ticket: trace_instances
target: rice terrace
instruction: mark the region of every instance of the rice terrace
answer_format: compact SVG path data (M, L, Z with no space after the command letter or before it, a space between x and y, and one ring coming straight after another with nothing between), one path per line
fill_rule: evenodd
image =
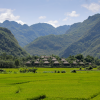
M75 73L71 73L70 71L74 69L77 70L79 70L79 68L39 68L37 69L37 73L27 72L29 73L20 73L18 68L12 68L7 69L3 69L7 71L6 73L1 73L0 76L0 100L43 100L41 99L48 100L92 100L100 100L100 71L99 71L96 69L94 69L90 71L78 71ZM67 72L65 73L55 73L55 70L60 71L60 72L64 70Z

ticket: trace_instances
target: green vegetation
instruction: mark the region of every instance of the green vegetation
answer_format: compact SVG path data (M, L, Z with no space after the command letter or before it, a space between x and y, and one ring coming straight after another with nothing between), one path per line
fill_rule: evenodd
M90 17L81 23L78 23L71 25L70 29L67 30L66 34L60 35L52 35L40 37L36 39L32 42L23 48L26 50L26 51L32 55L51 55L53 54L61 56L63 55L63 57L68 57L70 55L75 55L81 53L83 53L85 56L88 55L89 51L91 51L92 56L98 56L99 52L96 48L99 48L99 39L100 41L99 37L99 28L100 14L96 14L96 15ZM80 42L82 43L76 42L81 38L85 37L89 36L90 36L89 38L85 39L82 41ZM93 35L95 40L96 41L93 41L94 44L91 45L91 47L92 48L88 49L86 48L89 47L90 43L92 43ZM87 50L87 52L82 52L80 51L85 51L83 50ZM92 34L92 38L90 35L90 34ZM95 49L93 48L92 47L95 46ZM96 36L95 33L98 34ZM73 44L72 45L72 46L69 45ZM98 33L97 33L95 32L98 32ZM98 38L96 38L97 36ZM74 49L75 47L75 51ZM69 49L66 49L67 48Z
M100 65L100 60L99 58L95 58L91 56L89 56L89 55L85 57L81 54L79 54L74 56L70 56L67 58L60 58L60 57L56 55L46 56L31 56L21 57L17 57L9 55L8 55L5 53L4 53L0 55L0 68L21 68L19 67L26 68L21 72L26 72L27 70L28 72L27 67L34 67L38 68L36 67L47 68L80 68L81 71L83 67L84 68L87 68L87 70L91 70L91 69L95 68ZM65 73L63 70L61 73ZM33 70L28 70L31 71ZM55 71L58 72L60 71Z
M3 100L42 100L40 99L49 100L99 100L100 98L100 71L98 71L95 69L91 71L77 71L77 73L71 73L71 70L78 70L78 68L38 68L37 73L27 72L29 73L19 73L19 72L18 68L14 69L8 68L10 69L3 69L7 71L7 73L6 74L0 73L0 99ZM62 71L64 70L67 72L65 73L43 73L43 71L52 71L54 72L56 70Z
M8 55L19 56L26 56L29 54L27 52L20 47L17 41L14 37L14 35L10 32L11 31L5 28L1 28L0 26L0 56L2 53L2 57L6 57L4 56L7 54ZM5 53L3 52L6 52L6 54ZM9 57L11 56L7 56Z
M100 33L99 35L100 29L100 21L95 25L87 32L86 33L86 34L81 37L80 40L79 40L68 47L64 52L62 56L64 57L68 57L70 55L75 55L79 53L81 53L85 56L90 55L95 57L99 57L100 59L100 53L99 48L100 50L100 43L99 45L100 41Z
M59 34L63 34L71 27L69 25L65 25L57 28L55 28L51 25L44 23L40 23L29 26L25 24L23 25L16 23L18 22L10 21L7 20L2 23L0 23L0 27L4 27L9 29L13 34L17 40L20 46L23 47L31 42L38 37L52 34L58 35Z

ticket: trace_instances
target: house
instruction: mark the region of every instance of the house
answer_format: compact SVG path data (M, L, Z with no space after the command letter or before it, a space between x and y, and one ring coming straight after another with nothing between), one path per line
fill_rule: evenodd
M27 61L25 64L26 66L30 66L31 65L31 61Z
M74 60L72 64L70 65L75 66L77 65L77 64L76 60L75 62Z
M64 64L62 65L69 66L70 64L70 63L66 61L62 63Z
M86 65L82 62L80 62L79 65L83 66Z
M38 61L34 62L34 65L39 65L40 63L41 62Z
M48 61L44 61L44 65L49 65L50 63Z
M57 59L55 58L53 58L52 61L57 61Z
M42 59L46 57L45 56L41 56Z
M58 61L54 61L53 65L58 66L59 64L59 62Z
M66 60L62 58L61 61L63 62L67 61Z
M44 58L43 61L47 61L47 58Z

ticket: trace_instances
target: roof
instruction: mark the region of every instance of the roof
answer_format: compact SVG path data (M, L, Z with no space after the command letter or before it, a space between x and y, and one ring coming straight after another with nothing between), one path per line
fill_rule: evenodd
M33 63L38 64L41 63L37 61Z
M56 58L53 58L52 61L56 61Z
M29 61L27 61L26 64L31 64L31 62Z
M50 58L50 56L45 56L45 58Z
M43 61L47 61L47 58L44 58Z
M49 62L47 61L45 61L44 64L49 64Z
M64 62L62 63L64 64L68 64L70 63L66 61Z
M39 59L36 60L39 61Z
M78 64L82 64L85 65L83 64L85 63L81 62Z
M55 61L54 64L59 64L59 62L57 61Z
M77 64L74 60L73 63L73 64Z
M41 56L41 58L44 58L46 56Z
M61 61L67 61L65 59L61 59Z

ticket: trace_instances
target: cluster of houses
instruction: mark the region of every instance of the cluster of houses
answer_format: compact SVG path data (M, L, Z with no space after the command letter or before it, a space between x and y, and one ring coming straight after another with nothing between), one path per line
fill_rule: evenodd
M42 65L41 64L41 62L43 66L44 65L45 67L45 65L49 66L53 65L51 66L57 66L61 65L66 66L75 66L79 65L80 66L84 66L85 64L77 59L77 60L72 62L71 64L67 61L65 60L67 59L62 58L59 60L58 61L55 57L47 56L41 56L41 57L35 60L33 65L36 66ZM29 61L27 62L26 63L27 66L31 64L31 61Z

